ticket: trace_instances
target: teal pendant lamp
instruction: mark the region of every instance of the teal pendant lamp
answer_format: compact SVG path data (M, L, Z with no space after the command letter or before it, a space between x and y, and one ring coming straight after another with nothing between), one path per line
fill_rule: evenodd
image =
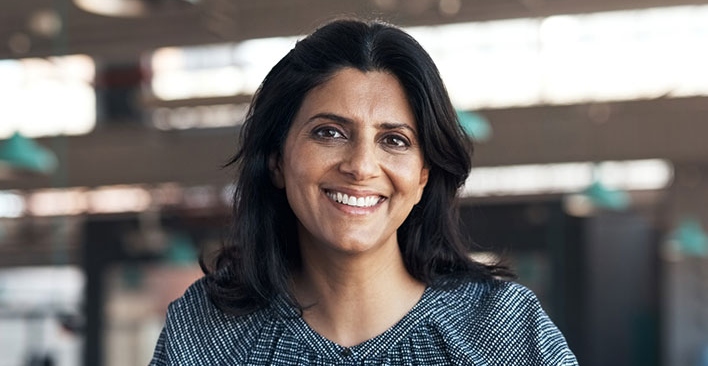
M166 254L166 259L168 263L175 265L191 265L198 262L198 254L193 244L192 240L188 235L181 233L173 233L168 240L168 246Z
M681 220L678 226L671 234L671 242L673 246L673 249L686 256L699 257L708 257L708 236L702 228L700 222L694 218L686 218Z
M44 148L31 139L25 137L16 131L10 138L0 143L0 164L5 164L14 170L45 174L51 174L57 167L57 158L53 152Z
M568 214L575 216L589 216L594 214L599 210L621 211L627 209L631 203L630 195L625 191L610 188L603 184L600 178L599 166L595 165L592 169L592 180L590 184L582 190L564 197L564 208Z
M592 205L598 208L616 211L626 210L630 204L630 198L628 193L624 191L616 189L612 189L603 184L600 178L600 168L598 164L595 164L592 169L592 182L590 185L580 192L580 194L588 199Z
M458 119L466 134L476 141L486 141L490 139L492 135L492 129L489 121L480 114L478 113L458 110L456 111Z
M611 189L602 184L599 180L595 180L591 185L584 189L580 194L588 198L593 205L600 208L618 211L626 209L630 203L629 195L625 191Z

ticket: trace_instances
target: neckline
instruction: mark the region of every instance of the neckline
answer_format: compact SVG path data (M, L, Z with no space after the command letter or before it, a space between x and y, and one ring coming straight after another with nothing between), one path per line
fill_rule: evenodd
M397 344L411 333L421 322L427 322L430 314L440 306L435 306L439 293L430 287L426 287L420 299L403 317L390 328L378 335L354 346L348 347L341 346L318 333L307 324L297 310L288 304L282 297L278 297L274 303L275 310L280 314L281 320L292 334L296 337L303 346L311 352L323 358L338 360L362 360L386 351Z

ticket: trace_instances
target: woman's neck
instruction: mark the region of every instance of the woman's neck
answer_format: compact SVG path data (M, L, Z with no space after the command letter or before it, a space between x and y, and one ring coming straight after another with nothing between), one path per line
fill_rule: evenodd
M412 277L406 270L400 252L397 248L372 255L328 255L321 253L310 255L304 250L302 270L294 277L295 293L298 301L304 308L303 317L309 326L326 338L336 343L347 347L355 345L381 334L403 318L418 301L426 286Z

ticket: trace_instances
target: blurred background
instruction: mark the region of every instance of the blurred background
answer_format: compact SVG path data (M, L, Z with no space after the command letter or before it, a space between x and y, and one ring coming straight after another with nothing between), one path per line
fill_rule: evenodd
M0 366L55 365L147 365L164 319L166 306L201 274L196 262L199 253L211 253L220 245L229 217L232 172L219 168L235 151L239 127L253 91L273 64L302 36L323 22L343 14L384 19L406 28L429 51L439 67L464 126L476 145L475 167L463 190L462 225L479 245L479 259L506 257L519 274L519 281L535 291L583 365L708 365L708 95L708 1L654 0L130 0L4 0L0 2Z

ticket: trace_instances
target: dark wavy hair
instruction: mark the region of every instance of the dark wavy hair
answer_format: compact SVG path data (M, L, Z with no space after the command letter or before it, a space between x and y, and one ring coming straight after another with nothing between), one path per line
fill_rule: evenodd
M471 168L472 144L461 127L435 64L418 42L399 28L377 21L368 22L350 19L342 19L328 23L298 42L293 49L274 66L256 92L241 131L240 148L228 164L236 167L237 178L233 209L233 224L230 236L210 266L201 261L208 293L214 304L228 313L244 314L263 307L276 296L284 296L293 306L298 306L290 286L290 273L300 265L296 218L288 204L284 191L274 186L269 168L269 158L282 152L285 139L295 115L309 91L325 82L342 68L353 68L363 71L382 71L394 75L402 85L415 117L425 162L429 169L429 178L421 199L398 230L397 235L406 268L412 276L430 286L442 286L462 280L475 280L513 276L505 266L476 263L469 255L471 243L461 235L456 193L465 181Z

